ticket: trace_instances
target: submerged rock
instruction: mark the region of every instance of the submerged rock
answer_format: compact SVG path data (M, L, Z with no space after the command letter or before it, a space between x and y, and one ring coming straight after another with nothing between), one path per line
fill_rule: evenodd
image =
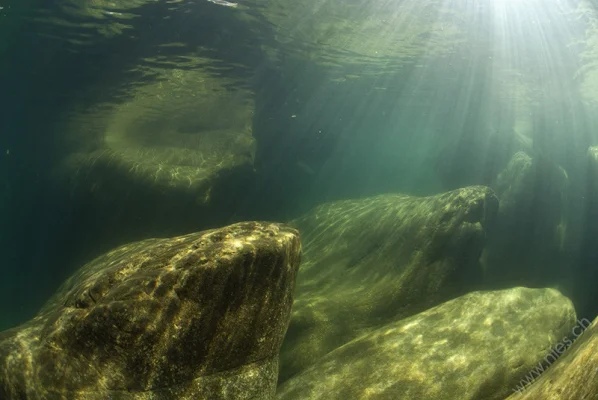
M512 156L519 151L524 150L528 151L532 150L533 145L529 143L531 139L515 130L497 131L487 132L471 126L462 132L462 137L457 141L452 140L435 156L434 169L440 184L444 191L474 185L491 185L496 180L496 176L507 166Z
M578 223L580 235L578 239L580 255L578 267L574 272L570 271L569 275L574 284L571 291L578 310L581 315L591 316L598 315L598 292L595 287L598 280L598 224L594 223L598 220L598 146L592 146L587 149L586 172L583 181L585 187L581 190L581 200L575 205L582 211L579 213L580 219Z
M598 319L596 319L586 331L580 336L568 351L540 376L531 371L527 375L521 382L528 382L535 381L532 386L526 387L520 384L513 390L518 392L507 400L560 400L585 399L589 400L598 398ZM585 327L581 320L579 326L578 332Z
M568 334L575 323L575 312L571 302L554 289L515 288L510 290L489 292L476 292L463 296L401 321L389 324L344 345L318 360L315 365L283 384L276 397L283 400L339 399L466 400L501 400L510 394L518 379L548 353L552 346Z
M490 189L479 186L461 189L443 194L424 198L401 195L382 195L365 199L340 201L322 205L292 223L300 230L304 247L304 256L297 282L296 298L293 308L291 324L281 350L281 381L313 364L318 358L361 334L378 326L416 313L465 292L477 282L481 272L478 260L485 242L485 226L491 223L499 203Z
M75 118L66 135L71 135L71 143L77 150L64 164L66 174L70 171L76 190L83 186L100 186L96 189L109 190L111 183L106 175L111 173L132 184L152 186L157 190L176 189L194 192L196 196L207 196L215 178L224 171L252 164L255 150L255 141L252 135L252 128L254 107L252 93L241 88L231 89L235 82L213 76L206 70L197 68L190 71L179 70L163 71L156 68L154 81L128 88L129 100L100 105L84 112L81 118ZM196 62L210 62L199 58Z
M508 165L498 176L493 186L500 201L497 222L488 241L484 257L488 282L505 288L515 285L550 286L567 276L567 265L564 261L568 220L567 215L567 196L569 180L566 171L541 155L537 155L533 158L523 152L517 152L511 159Z
M131 399L268 399L273 397L277 381L279 348L288 325L295 281L300 255L300 241L296 230L279 224L248 222L170 239L151 239L123 246L90 262L69 279L33 320L19 327L0 334L0 399L106 399L110 398Z
M76 113L64 133L65 146L73 149L54 172L53 177L58 192L68 195L71 210L80 210L72 231L90 232L86 242L74 245L78 252L88 254L87 246L111 248L118 244L153 236L169 236L207 227L219 226L231 220L231 209L236 209L244 192L252 183L255 146L252 129L254 107L252 93L242 88L232 89L234 81L219 78L200 68L189 70L153 70L154 80L126 88L127 100L118 100Z

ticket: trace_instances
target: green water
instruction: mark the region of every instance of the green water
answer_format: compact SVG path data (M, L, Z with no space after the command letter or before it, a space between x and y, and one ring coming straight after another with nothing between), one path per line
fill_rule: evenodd
M480 262L492 264L480 281L480 288L500 289L518 286L557 288L573 301L578 316L593 320L598 314L598 208L596 170L587 149L598 144L598 2L583 0L369 0L241 0L237 3L201 0L95 0L0 0L0 331L30 320L59 285L85 262L119 245L152 237L167 237L249 220L290 221L327 202L395 193L426 197L473 185L483 185L504 193L519 184L517 175L498 178L516 152L523 151L536 162L522 205L501 203L501 207L514 207L510 220L487 234L498 243Z

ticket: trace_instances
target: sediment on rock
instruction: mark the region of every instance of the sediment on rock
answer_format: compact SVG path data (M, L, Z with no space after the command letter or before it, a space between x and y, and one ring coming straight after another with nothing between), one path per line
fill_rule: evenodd
M485 242L485 228L493 223L498 201L490 188L475 186L425 198L402 195L382 195L366 199L339 201L322 205L292 223L301 233L304 246L304 256L297 282L296 299L293 309L291 324L281 352L281 382L306 368L320 357L369 330L416 313L467 292L481 280L481 269L478 261Z
M63 285L34 319L23 325L0 334L0 398L38 400L53 398L86 399L106 399L115 396L122 399L272 399L277 382L279 349L289 322L296 274L300 256L300 243L297 231L284 225L272 223L245 222L218 229L167 239L150 239L122 246L88 263Z

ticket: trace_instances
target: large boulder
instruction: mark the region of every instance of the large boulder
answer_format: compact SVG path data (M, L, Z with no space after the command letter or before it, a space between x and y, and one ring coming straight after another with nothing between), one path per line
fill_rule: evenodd
M579 244L580 257L578 262L572 266L570 274L572 296L576 304L577 309L581 315L592 316L598 315L598 293L595 288L598 280L598 224L594 223L598 220L598 146L592 146L587 149L586 172L582 177L583 185L580 198L576 205L581 212L577 213L580 219L578 223L579 227L579 235L576 239Z
M157 68L151 70L152 79L125 88L126 97L83 110L75 110L63 135L64 146L70 150L52 175L56 193L62 193L74 216L71 231L87 233L73 238L75 251L87 257L99 248L105 251L122 243L158 236L172 236L191 231L219 226L236 221L231 210L236 210L252 184L254 175L253 163L256 145L252 134L253 112L253 98L250 92L241 88L232 88L233 80L216 77L205 69L196 67L189 70L168 70ZM196 58L195 63L210 61Z
M513 394L508 400L549 400L598 399L598 318L588 327L583 322L590 322L586 320L579 321L579 325L573 331L574 336L587 329L575 342L570 349L549 368L545 365L539 365L528 372L514 389L517 393ZM549 359L553 362L573 338L556 346L553 352L555 356ZM525 383L533 383L530 387Z
M495 181L498 174L506 168L514 153L532 150L532 140L514 129L500 130L478 128L472 121L463 131L460 140L455 140L449 136L445 139L447 143L443 145L441 149L434 157L434 170L441 188L445 190L451 190L472 185L492 185ZM513 79L510 75L508 78Z
M489 237L488 245L484 254L487 281L501 287L520 285L540 287L554 285L568 276L567 252L568 200L568 190L569 180L566 171L541 154L530 156L524 152L516 152L494 183L493 187L500 201L497 222Z
M220 176L238 168L252 168L255 146L252 134L253 104L251 93L243 90L232 90L227 85L232 83L213 76L201 69L189 70L156 70L154 81L129 89L127 101L98 106L73 119L67 141L77 150L64 160L62 172L71 181L71 192L99 192L98 196L111 200L135 194L134 189L167 196L168 190L191 194L200 204L209 201L212 190Z
M277 382L279 349L289 322L296 274L300 256L300 241L296 230L280 224L248 222L170 239L150 239L120 247L90 262L65 283L34 319L23 325L0 334L0 398L37 400L65 398L74 399L269 399L273 397Z
M499 203L492 191L486 187L476 186L424 198L402 195L382 195L370 198L334 202L319 206L306 215L292 222L300 231L304 245L304 256L297 282L296 300L293 309L291 324L281 352L281 381L304 369L320 357L361 334L378 326L416 313L464 293L473 287L482 277L478 260L485 241L485 226L491 223Z
M280 400L343 399L462 400L501 400L508 396L520 377L551 351L551 346L561 340L575 323L575 312L571 302L554 289L514 288L506 291L473 292L401 321L388 324L375 331L360 337L324 356L315 365L284 383L279 389L277 396Z

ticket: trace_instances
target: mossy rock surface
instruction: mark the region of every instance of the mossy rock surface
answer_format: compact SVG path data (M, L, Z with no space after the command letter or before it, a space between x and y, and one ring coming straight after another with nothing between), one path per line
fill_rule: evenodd
M289 322L296 274L300 256L300 243L297 231L284 225L269 223L245 222L218 229L167 239L150 239L120 247L87 264L65 283L34 319L23 325L0 334L0 398L5 399L211 399L272 399L277 382L279 349Z
M473 292L406 319L385 325L338 348L320 359L311 367L283 384L279 389L277 398L283 400L335 399L444 400L502 400L510 394L520 378L548 354L553 346L570 333L576 318L572 303L554 289L515 288L501 291Z
M598 318L588 327L585 323L590 321L581 319L573 331L573 337L581 332L583 328L587 328L564 354L540 376L528 374L522 377L525 382L530 382L532 386L525 386L521 384L516 388L519 392L512 395L508 400L563 400L578 399L591 400L598 399Z
M246 218L234 214L244 206L247 192L251 190L255 182L254 158L256 145L252 132L254 106L252 92L234 85L234 79L214 76L201 67L202 59L197 58L189 70L150 68L147 77L123 89L126 95L82 110L74 110L62 137L67 154L52 172L51 181L57 201L67 206L77 217L73 219L71 231L77 234L67 240L72 243L76 260L91 258L120 244L151 237L175 236L184 233L226 225Z
M116 198L122 194L121 187L129 187L128 194L143 190L155 192L155 196L168 191L175 191L209 201L209 193L222 177L236 169L252 169L255 150L255 141L252 135L253 101L251 93L241 89L233 90L227 87L228 82L198 68L194 70L154 70L153 82L140 84L128 90L128 99L86 111L69 129L70 140L77 150L65 160L59 174L69 179L72 192L102 192L102 196Z
M360 335L386 323L417 313L470 290L482 278L478 260L485 242L485 226L492 223L498 206L498 201L490 188L475 186L425 198L403 195L382 195L370 198L335 202L322 205L292 223L301 233L304 246L304 256L297 282L296 300L293 309L291 325L281 351L281 381L313 364L318 358Z

